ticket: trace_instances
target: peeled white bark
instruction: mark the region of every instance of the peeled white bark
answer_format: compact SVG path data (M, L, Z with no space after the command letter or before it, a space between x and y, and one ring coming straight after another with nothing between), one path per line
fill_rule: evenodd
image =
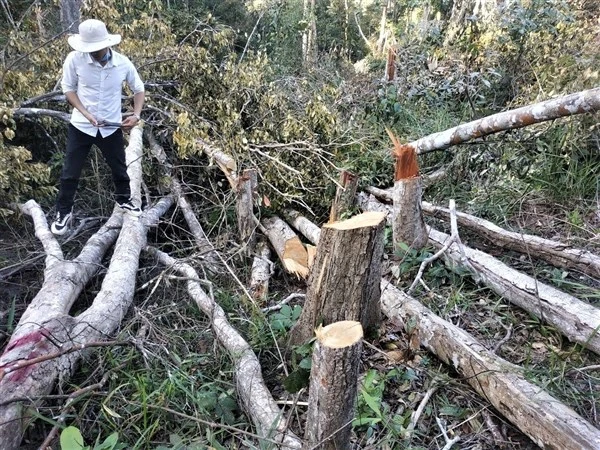
M598 111L600 107L600 88L595 88L527 106L495 114L440 132L427 136L407 144L419 153L424 153L436 150L442 150L454 145L460 144L484 136L506 130L521 128L533 124L573 115Z
M225 311L203 291L196 271L189 265L175 260L168 255L155 249L148 249L152 254L156 255L161 263L167 266L172 267L188 279L187 286L189 294L210 320L213 331L218 341L227 350L235 365L235 375L237 391L243 408L253 421L260 435L280 443L280 449L298 449L302 447L300 439L287 429L287 424L282 412L274 401L263 380L260 364L251 347L228 321Z
M543 449L578 450L596 450L600 448L600 431L572 410L537 386L529 382L523 377L522 369L500 358L485 348L475 339L463 330L437 316L433 312L383 279L381 283L383 313L393 321L416 330L421 345L433 353L446 364L452 365L471 386L484 398Z
M42 287L20 319L11 338L0 359L0 397L5 401L15 398L37 397L48 394L52 389L57 378L66 379L71 375L81 352L75 352L61 357L25 367L5 375L1 370L9 368L17 362L55 353L59 350L78 344L85 344L111 334L120 323L132 300L140 251L145 244L145 237L148 226L156 221L172 204L172 200L167 198L162 200L139 219L125 215L117 208L104 226L88 240L78 257L71 261L64 260L59 244L49 230L43 212L32 199L21 208L33 218L37 236L41 241L48 255L44 281ZM12 450L19 447L22 433L23 404L16 402L0 407L0 450ZM101 269L101 259L116 240L117 244L101 289L90 307L75 318L69 315L71 307L86 284ZM135 162L128 167L130 175L142 173L135 170L135 165L141 165L141 128L132 129L128 152Z
M458 265L472 273L487 286L499 295L553 326L570 340L578 343L596 353L600 355L600 309L582 301L573 296L540 282L535 279L508 266L497 259L483 252L464 246L462 249L470 265L461 264L462 254L457 244L452 244L443 255L451 265ZM431 228L429 234L430 241L438 247L442 247L449 236Z
M293 210L287 210L283 213L285 217L291 225L303 234L312 244L317 245L321 232L320 228L316 225L303 216L297 211Z
M542 259L553 265L569 269L575 269L595 277L600 277L600 257L586 250L575 248L564 243L542 238L534 235L525 234L506 230L489 221L464 213L457 212L457 220L459 224L476 232L491 241L494 245L529 254L534 257ZM449 218L449 209L435 206L427 202L422 202L422 209L427 214Z
M266 302L268 295L269 282L271 275L271 269L272 263L270 260L270 250L266 242L260 241L256 247L256 254L254 258L251 270L250 285L249 292L258 304L262 305Z

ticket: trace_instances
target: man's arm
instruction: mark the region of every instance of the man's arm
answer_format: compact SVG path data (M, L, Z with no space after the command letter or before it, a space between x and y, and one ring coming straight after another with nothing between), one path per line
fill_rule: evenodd
M89 113L82 103L75 91L69 91L65 93L66 98L71 105L75 108L80 111L89 122L95 126L98 126L98 124L95 117Z
M145 91L141 91L134 94L134 110L133 115L126 118L123 122L122 127L127 131L136 126L141 118L141 112L144 104L145 98Z

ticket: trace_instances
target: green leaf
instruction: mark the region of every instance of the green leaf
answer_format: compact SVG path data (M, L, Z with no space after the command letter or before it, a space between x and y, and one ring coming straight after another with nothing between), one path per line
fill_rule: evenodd
M114 450L117 445L119 436L117 432L115 432L107 437L102 444L99 445L94 447L94 450Z
M73 426L69 426L62 431L60 436L60 440L61 450L83 450L87 448L84 445L84 441L79 429Z
M291 318L292 316L292 309L289 305L285 304L287 305L283 305L279 313L287 318Z
M312 358L308 357L302 359L299 364L299 367L305 369L310 370L312 366Z
M299 391L303 388L308 386L310 371L301 368L292 372L283 380L283 384L286 390L291 393L295 393Z
M361 393L362 397L365 402L376 415L380 418L381 418L381 414L379 401L369 394L363 389L361 389Z

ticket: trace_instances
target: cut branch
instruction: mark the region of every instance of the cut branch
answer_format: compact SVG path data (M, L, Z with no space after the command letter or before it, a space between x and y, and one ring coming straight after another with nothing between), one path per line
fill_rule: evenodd
M308 277L308 254L306 249L298 237L288 225L284 221L277 217L273 217L265 219L261 222L263 233L266 235L273 246L284 267L287 272L292 273L302 278Z
M405 294L386 281L382 279L382 311L392 320L404 326L418 329L422 345L433 353L446 364L452 365L477 392L542 448L554 448L564 450L591 450L600 448L600 431L576 413L540 388L526 381L522 374L522 369L498 357L486 349L476 340L463 330L440 318L413 298Z
M499 295L544 321L554 326L571 341L576 342L600 355L600 310L572 296L540 282L510 267L491 256L485 253L465 246L463 250L469 264L465 265L461 262L463 257L461 250L454 242L443 255L450 265L457 265L467 270L476 277L480 277L481 281ZM429 236L430 241L439 248L444 246L450 236L430 228Z
M539 258L555 266L577 270L595 277L600 277L600 257L586 250L574 248L566 244L532 235L509 231L502 228L491 222L465 213L456 212L457 220L459 224L476 232L491 241L494 245L529 254L534 257ZM449 211L445 208L436 206L423 201L422 206L424 213L447 219Z
M255 231L256 227L253 209L257 186L257 173L256 169L246 169L238 179L236 208L239 236L239 241L246 247L246 252L249 256L253 252L256 240L256 236Z
M251 272L249 292L258 305L265 305L268 296L269 282L272 272L272 266L273 264L270 260L270 251L266 242L260 241L256 247L256 254L253 261Z
M433 134L407 144L419 154L437 150L441 150L485 136L502 131L521 128L533 124L579 114L594 112L600 110L600 88L595 88L508 111L495 114Z
M161 263L176 270L187 279L188 292L202 311L209 317L213 331L218 341L227 351L234 362L237 391L245 411L254 422L259 434L265 438L273 439L281 443L282 448L298 449L302 447L301 442L298 437L288 430L282 412L276 404L264 382L259 361L250 346L228 321L226 313L213 299L208 297L202 289L198 275L192 267L184 263L177 261L165 253L153 248L148 248L149 252L157 256Z
M312 244L317 245L321 232L320 228L312 222L303 216L297 211L293 210L287 210L283 212L286 219L290 224L304 235Z

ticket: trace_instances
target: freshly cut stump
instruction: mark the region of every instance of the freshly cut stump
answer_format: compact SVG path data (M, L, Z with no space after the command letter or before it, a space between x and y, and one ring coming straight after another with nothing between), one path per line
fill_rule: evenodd
M315 260L310 270L306 300L299 320L290 332L289 345L300 345L313 337L313 331L319 325L325 325L344 320L352 320L359 321L365 330L376 328L380 325L381 315L379 302L380 292L381 265L384 243L383 236L385 220L385 214L380 212L368 212L356 216L350 219L323 226L320 237Z
M315 330L316 340L312 357L312 364L309 393L309 402L305 434L305 448L324 450L350 449L351 423L354 417L357 389L358 371L362 346L363 330L361 324L356 321L340 321Z

